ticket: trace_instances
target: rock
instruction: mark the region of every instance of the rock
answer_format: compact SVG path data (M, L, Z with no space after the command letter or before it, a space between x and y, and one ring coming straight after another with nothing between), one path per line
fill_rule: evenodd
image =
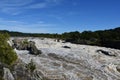
M18 39L14 39L13 42L14 43L13 48L15 48L19 50L28 50L30 53L31 54L37 55L42 53L40 50L39 51L35 45L35 42L31 41L28 41L23 39L19 40L21 39L16 40Z
M41 51L37 49L34 42L30 41L27 46L27 50L29 50L31 54L37 55L43 53Z
M3 79L6 80L15 80L12 74L8 68L3 68L4 70L4 74Z
M70 49L72 47L67 46L63 46L61 47Z
M117 66L116 68L119 73L120 71L120 66Z
M110 52L103 50L100 49L100 50L95 51L99 53L103 53L103 54L108 56L112 56L116 57L116 55Z
M54 53L49 53L48 56L56 59L59 59L59 56Z

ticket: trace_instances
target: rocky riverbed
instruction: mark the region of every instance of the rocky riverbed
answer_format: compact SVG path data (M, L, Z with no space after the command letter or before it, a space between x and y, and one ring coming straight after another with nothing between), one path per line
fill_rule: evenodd
M31 60L32 60L36 67L33 73L33 74L32 78L28 79L30 76L27 77L26 80L45 80L42 78L46 78L48 80L120 80L120 50L102 47L95 46L81 45L76 44L66 43L62 41L57 42L55 39L41 38L27 38L29 42L30 41L35 42L35 44L36 48L42 52L42 53L38 55L32 55L31 53L30 55L28 50L20 50L14 49L22 63L27 64L29 64ZM12 40L16 38L10 38L12 39L9 42L9 44L13 45L13 44ZM10 71L5 68L4 67L5 72L8 71L8 72ZM13 73L13 77L10 73L11 77L15 79ZM18 39L27 39L25 38L17 38ZM20 68L16 68L17 71Z

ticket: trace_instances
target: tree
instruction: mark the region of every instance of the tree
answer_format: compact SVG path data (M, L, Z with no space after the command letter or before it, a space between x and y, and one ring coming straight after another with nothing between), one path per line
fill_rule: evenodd
M6 32L6 34L1 34L0 32L0 62L10 65L14 63L16 61L17 57L16 53L14 51L11 46L7 43L9 36Z

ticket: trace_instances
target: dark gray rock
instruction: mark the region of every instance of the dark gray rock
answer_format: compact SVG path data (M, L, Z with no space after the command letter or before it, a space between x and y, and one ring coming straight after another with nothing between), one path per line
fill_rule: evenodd
M70 49L72 47L67 46L63 46L61 47Z
M120 66L119 64L116 68L119 73L120 73Z
M31 41L29 41L22 39L17 39L19 40L15 39L14 38L13 43L14 43L13 48L15 48L19 50L28 50L30 53L31 54L37 55L42 53L40 50L39 51L35 45L35 42Z
M101 53L108 56L112 56L116 57L116 55L108 51L103 50L99 49L101 50L97 50L96 52Z

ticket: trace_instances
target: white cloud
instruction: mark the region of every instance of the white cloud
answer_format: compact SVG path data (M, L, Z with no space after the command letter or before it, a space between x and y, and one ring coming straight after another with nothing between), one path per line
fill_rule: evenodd
M47 7L47 3L43 2L43 3L32 4L32 5L25 7L29 9L32 8L43 8Z
M11 20L5 20L1 18L0 19L0 29L5 30L15 31L26 32L42 33L45 33L52 32L52 30L56 29L56 25L54 24L45 23L44 21L39 21L35 23L33 23L31 24L19 21Z
M5 13L13 15L17 15L21 13L20 9L18 8L2 8L1 11Z
M0 3L0 10L1 12L13 15L17 15L21 13L23 11L27 9L40 9L50 7L50 6L58 4L61 0L42 0L42 1L37 3L38 0L1 0Z
M63 0L45 0L47 2L49 2L52 3L50 2L55 3L59 3Z
M1 12L13 15L17 15L21 13L21 9L25 8L23 7L33 2L33 0L28 0L30 1L26 0L1 0L0 3L0 12Z
M3 7L18 7L26 5L31 3L35 0L1 0L0 2L0 6Z
M26 7L29 8L46 8L57 4L61 2L59 1L63 1L61 0L43 0L43 2L36 3Z
M4 24L8 25L6 24L10 25L10 24L14 25L21 24L26 24L24 22L12 20L6 20L2 18L0 18L0 24Z

